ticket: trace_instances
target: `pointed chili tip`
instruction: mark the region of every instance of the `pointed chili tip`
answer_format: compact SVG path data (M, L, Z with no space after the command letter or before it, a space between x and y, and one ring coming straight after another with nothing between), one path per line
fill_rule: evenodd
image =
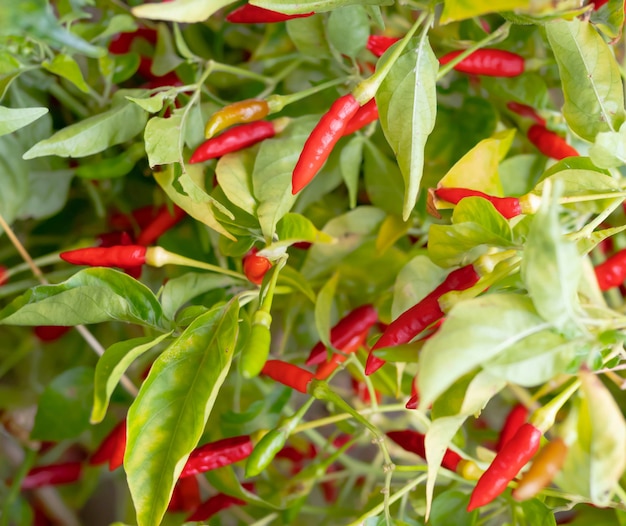
M406 409L413 410L417 409L419 404L419 396L416 394L410 397L405 406Z
M374 354L370 353L367 359L365 369L365 375L368 376L372 374L385 364L385 360L383 360L375 356Z

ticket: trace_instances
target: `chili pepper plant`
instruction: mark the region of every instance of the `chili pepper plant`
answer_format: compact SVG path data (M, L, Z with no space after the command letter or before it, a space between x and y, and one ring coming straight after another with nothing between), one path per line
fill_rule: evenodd
M41 524L214 525L577 525L626 523L626 257L626 143L624 7L623 1L422 0L170 0L35 0L2 3L0 22L0 526Z

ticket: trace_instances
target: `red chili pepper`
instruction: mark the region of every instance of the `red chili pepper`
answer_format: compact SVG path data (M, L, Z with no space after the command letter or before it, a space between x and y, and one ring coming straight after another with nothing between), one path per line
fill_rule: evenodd
M377 57L382 56L386 51L386 50L401 39L400 37L392 37L381 35L371 35L368 39L366 47L371 53Z
M186 217L186 212L175 204L171 213L169 209L165 204L160 209L155 218L142 230L137 239L137 244L145 246L152 245L160 236L180 222Z
M530 106L516 102L512 101L507 103L507 108L511 111L521 116L533 119L537 124L544 126L546 125L546 121Z
M264 277L267 272L272 266L271 262L263 256L257 255L258 250L254 248L243 259L243 271L249 281L258 285L262 283Z
M72 326L36 326L33 330L33 332L38 339L43 342L50 342L55 341L59 339L69 331L71 330Z
M496 446L496 451L500 451L503 447L517 432L526 422L530 411L522 404L517 403L511 410L507 416L499 436L498 442Z
M60 256L66 262L76 265L98 266L105 267L116 267L124 269L136 267L145 263L146 252L147 248L145 246L133 245L125 245L127 246L98 247L78 249L61 253Z
M296 194L304 188L314 177L321 168L330 154L334 146L342 136L349 122L355 116L361 105L350 92L336 100L325 115L324 114L307 139L292 174L292 194Z
M307 387L309 383L313 378L313 374L295 365L279 360L268 360L263 367L262 373L280 383L303 393L307 393Z
M378 320L378 315L376 309L370 304L365 304L354 309L344 316L330 331L330 343L337 349L347 352L354 352L358 346L351 351L347 351L345 347L351 347L357 343L361 342L363 333L369 330ZM305 363L309 366L321 364L327 360L328 356L327 349L320 340L312 349Z
M264 140L275 136L278 131L275 127L273 121L258 121L234 127L217 136L207 140L196 149L189 160L190 164L197 163L220 157L229 153L241 150L258 143Z
M491 464L479 479L472 493L467 511L471 511L492 501L500 495L521 469L538 451L542 434L541 430L529 423L524 423L517 432L503 447L497 454Z
M222 439L214 442L208 443L196 449L191 453L179 478L184 478L211 470L237 462L248 457L252 451L253 445L248 435L243 435Z
M110 53L115 54L125 54L129 52L135 39L140 38L144 39L154 46L156 44L158 36L156 30L142 27L132 32L121 33L115 36L110 42L108 48ZM148 79L156 77L151 71L152 63L152 59L141 55L138 71L142 76Z
M27 474L22 481L21 487L23 491L47 486L54 486L72 483L79 480L82 474L82 463L78 462L63 462L65 463L52 464L43 466L35 467L29 470Z
M350 120L343 132L343 136L349 135L361 129L372 122L378 120L379 114L375 99L371 99L371 100L359 108L355 115Z
M403 313L388 326L380 338L372 348L368 356L365 369L365 374L370 375L381 367L386 362L375 356L372 351L380 348L394 346L410 342L416 336L425 329L442 318L444 314L439 305L438 299L444 294L451 291L460 291L469 288L478 282L480 277L472 265L467 265L451 272L442 283L418 303Z
M512 493L513 498L519 501L523 501L532 498L551 482L564 464L568 451L568 447L562 438L558 437L544 446L533 461L530 467L522 476L517 486Z
M595 267L595 272L599 287L603 291L607 291L614 287L620 286L626 278L626 249L622 249Z
M397 444L407 451L414 453L426 460L425 445L425 435L413 430L400 430L387 432L387 436ZM452 471L456 471L461 458L458 454L448 448L444 455L442 462L443 467Z
M510 219L523 213L519 198L513 197L498 197L486 194L480 191L464 188L451 188L439 187L434 192L437 197L453 204L456 204L464 198L469 197L480 197L492 203L498 212L506 219Z
M326 361L318 365L314 376L316 379L323 380L327 379L337 368L340 364L347 360L347 354L354 352L364 345L369 329L367 329L343 349L343 353L335 353Z
M8 281L7 271L9 270L6 267L2 266L0 266L0 287Z
M517 54L508 51L496 49L478 49L460 62L453 68L460 72L477 75L500 77L512 77L517 76L523 73L525 68L525 62L523 57ZM439 59L440 64L446 64L461 54L464 50L459 50L448 53Z
M365 382L351 377L351 385L354 392L359 398L362 401L366 404L371 404L372 401L370 393ZM380 403L382 399L382 395L378 391L374 390L376 402Z
M186 522L202 522L207 521L214 515L223 510L233 506L242 506L247 504L245 501L236 497L222 493L220 493L211 497L197 508L186 520ZM249 491L252 491L254 487L252 483L245 483L241 486Z
M120 230L131 230L137 227L141 229L146 227L149 223L153 221L160 209L152 205L148 205L134 210L129 214L131 215L118 212L111 214L108 222L111 227Z
M189 512L198 508L201 504L201 500L198 482L195 477L187 477L189 478L180 479L176 482L167 510L170 512Z
M89 460L89 465L98 465L107 462L109 463L109 470L113 471L122 465L125 452L127 436L126 420L124 419L115 426L103 440L96 451L92 455Z
M548 157L558 160L574 156L579 156L578 152L572 147L561 137L555 133L549 130L544 126L536 124L527 129L527 136L529 140L540 152Z
M593 6L593 9L597 11L599 9L609 1L607 0L590 0L590 4L594 5Z
M248 24L257 23L275 23L300 18L308 17L316 14L313 12L297 14L286 14L273 11L249 4L245 4L227 15L226 20L232 23Z

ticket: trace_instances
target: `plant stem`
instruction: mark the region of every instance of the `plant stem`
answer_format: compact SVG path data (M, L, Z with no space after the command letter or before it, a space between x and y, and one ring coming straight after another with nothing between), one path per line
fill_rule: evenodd
M155 247L149 247L147 257L147 263L152 266L159 267L166 265L176 265L185 266L207 270L227 275L247 282L247 278L243 274L211 264L195 260L168 251L159 246Z
M348 413L341 413L316 420L306 422L299 425L294 429L293 434L298 433L339 422L352 418L352 415ZM357 411L358 413L364 416L381 413L401 411L405 409L404 404L391 404L389 405L379 406L376 408L368 408Z
M0 526L8 526L11 508L19 494L22 481L36 460L37 452L33 449L29 448L25 448L25 454L22 462L14 477L13 481L5 497L2 509L2 521L0 522Z

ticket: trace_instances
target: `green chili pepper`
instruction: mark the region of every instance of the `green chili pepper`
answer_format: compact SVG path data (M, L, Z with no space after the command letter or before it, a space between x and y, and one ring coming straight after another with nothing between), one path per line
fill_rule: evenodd
M244 378L251 378L257 376L261 371L269 355L271 342L271 333L270 329L272 317L269 313L262 310L257 310L253 317L252 326L247 346L243 350L239 363L239 368L240 372Z

